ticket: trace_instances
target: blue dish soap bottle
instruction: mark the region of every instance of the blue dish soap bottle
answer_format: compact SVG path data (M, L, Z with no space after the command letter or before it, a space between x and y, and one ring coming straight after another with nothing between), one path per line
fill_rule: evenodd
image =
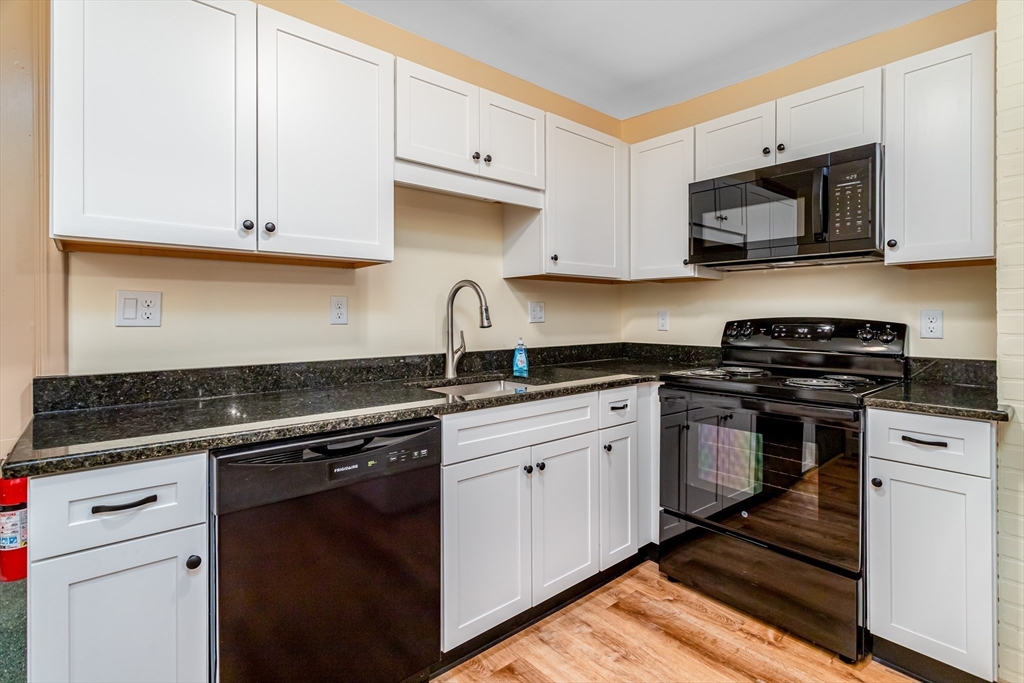
M513 362L513 375L516 377L528 377L529 364L527 354L527 349L522 338L519 338L517 345L514 351Z

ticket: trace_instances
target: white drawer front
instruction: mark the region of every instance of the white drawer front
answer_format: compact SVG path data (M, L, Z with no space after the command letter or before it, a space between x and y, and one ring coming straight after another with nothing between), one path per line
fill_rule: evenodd
M600 427L602 429L635 422L637 411L637 388L636 385L604 390L599 393Z
M599 428L597 392L588 393L451 415L442 417L443 464L448 465L487 455L508 451L595 430Z
M992 463L994 447L994 428L987 422L875 409L869 409L867 421L867 456L988 478L992 477Z
M205 522L207 517L207 454L196 454L48 477L34 478L29 481L29 555L33 561ZM127 505L154 498L153 501L118 511L103 511L103 507Z

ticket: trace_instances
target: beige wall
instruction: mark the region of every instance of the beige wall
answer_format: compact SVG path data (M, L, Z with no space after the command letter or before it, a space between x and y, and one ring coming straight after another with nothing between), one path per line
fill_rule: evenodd
M621 138L628 143L638 142L858 73L981 33L995 29L995 0L971 0L973 1L908 24L814 56L768 73L687 101L628 119L622 122Z
M999 0L996 59L997 61L997 205L998 367L1000 400L1015 407L1015 420L1001 428L997 457L998 559L999 679L1008 683L1024 682L1024 3L1019 0Z
M910 353L920 356L995 359L995 269L992 265L912 270L874 263L728 273L722 281L636 284L623 287L623 337L624 341L710 345L719 345L724 322L731 319L784 315L825 315L907 322L911 327ZM944 338L940 340L919 340L920 309L944 309ZM657 310L670 311L670 331L657 332Z
M503 281L500 205L396 187L395 261L389 264L355 270L95 254L70 255L70 367L75 374L441 352L444 348L444 305L450 287L460 278L476 279L487 295L494 326L479 330L476 298L470 290L459 293L456 309L457 328L464 329L470 350L512 348L521 335L529 346L614 341L620 340L620 286L534 281ZM158 328L115 328L114 305L116 289L163 291L162 327ZM348 326L328 325L329 296L348 295L350 309ZM545 301L547 323L528 325L527 305L530 300Z

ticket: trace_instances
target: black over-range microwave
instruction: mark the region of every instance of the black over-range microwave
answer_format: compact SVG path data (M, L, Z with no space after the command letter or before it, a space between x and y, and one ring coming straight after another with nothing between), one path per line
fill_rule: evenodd
M689 187L690 233L690 263L726 270L734 270L883 259L883 231L881 219L882 146L871 144L743 173L691 183Z

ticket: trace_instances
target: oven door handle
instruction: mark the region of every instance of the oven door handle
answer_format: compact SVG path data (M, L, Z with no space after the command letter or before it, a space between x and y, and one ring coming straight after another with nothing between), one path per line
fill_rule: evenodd
M721 396L705 394L700 395L694 394L689 403L690 408L708 408L742 412L771 416L800 418L806 420L819 420L852 426L861 424L861 413L859 409L854 410L824 406L805 404L795 404L765 400L747 397Z

